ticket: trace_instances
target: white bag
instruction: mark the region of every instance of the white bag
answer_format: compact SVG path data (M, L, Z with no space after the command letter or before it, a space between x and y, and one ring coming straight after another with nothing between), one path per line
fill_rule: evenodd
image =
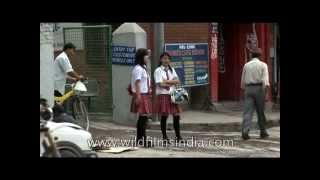
M170 94L172 103L177 104L181 104L187 101L189 101L189 97L187 92L184 88L180 87L176 87L178 88L173 88L170 90Z

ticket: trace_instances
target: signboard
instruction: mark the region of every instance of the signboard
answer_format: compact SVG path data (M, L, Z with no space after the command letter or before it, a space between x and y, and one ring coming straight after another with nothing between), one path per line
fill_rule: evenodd
M112 64L127 65L134 65L135 59L135 53L136 49L135 47L121 46L112 46Z
M165 51L169 53L172 57L171 64L175 69L178 75L183 87L185 87L204 85L208 84L209 80L208 67L208 43L169 43L165 45Z

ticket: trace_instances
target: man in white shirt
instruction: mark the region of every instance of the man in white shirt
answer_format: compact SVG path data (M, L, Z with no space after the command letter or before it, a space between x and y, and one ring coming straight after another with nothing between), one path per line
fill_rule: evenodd
M241 89L244 90L245 97L243 118L242 129L242 138L245 140L249 139L249 132L251 124L253 113L256 108L258 120L258 124L260 129L260 137L265 138L269 136L265 128L266 120L265 113L264 115L265 97L266 93L269 86L269 77L267 64L260 60L262 52L261 49L257 48L252 53L252 59L244 65L241 80Z
M70 58L75 55L75 48L76 48L72 43L68 43L64 45L63 52L59 55L58 55L54 61L54 72L55 70L54 77L54 84L55 96L61 96L65 94L65 86L67 78L76 81L83 79L83 75L78 75L73 69L69 59Z

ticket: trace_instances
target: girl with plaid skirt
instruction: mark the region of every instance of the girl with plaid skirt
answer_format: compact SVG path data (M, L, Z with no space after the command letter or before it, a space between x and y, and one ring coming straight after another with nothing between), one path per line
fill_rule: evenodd
M146 147L150 147L151 143L147 141L146 130L146 124L148 120L148 116L152 113L151 93L151 89L150 84L151 83L150 76L146 69L146 65L150 58L149 53L147 49L142 48L137 50L135 57L135 66L132 71L131 82L130 86L131 86L132 97L131 110L132 113L138 113L139 117L137 123L137 145L143 145Z
M155 110L161 117L161 129L163 137L164 142L169 143L169 139L166 133L167 119L170 113L173 117L173 123L176 136L176 141L180 142L184 142L180 134L180 117L181 109L179 105L171 102L170 90L172 90L179 82L179 78L174 68L170 67L170 61L171 57L169 53L164 52L160 57L159 67L155 70L154 75L156 86L156 92L157 96L156 101L157 99Z

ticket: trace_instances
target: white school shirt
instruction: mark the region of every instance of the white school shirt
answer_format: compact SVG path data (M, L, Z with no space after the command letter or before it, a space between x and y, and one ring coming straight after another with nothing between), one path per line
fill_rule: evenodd
M167 80L167 78L165 68L164 66L161 66L157 68L154 73L155 82L156 84L161 83L165 80ZM174 87L174 85L170 86L170 89L168 90L158 85L156 87L156 93L157 95L162 94L169 94L170 90L172 90ZM168 72L169 80L173 80L174 78L179 79L177 74L174 68L172 66L172 72L171 72L168 67Z
M140 80L140 93L148 93L148 82L149 80L149 85L151 85L151 81L150 77L145 69L139 65L137 65L133 68L131 78L131 86L132 92L136 93L136 89L135 82L138 80Z
M59 91L63 96L65 92L65 87L67 74L68 72L72 72L73 70L72 66L66 53L64 52L63 52L59 55L58 55L54 61L54 81L55 81L54 85L54 89Z
M253 59L245 64L243 70L241 80L241 88L244 89L246 84L255 83L262 83L263 85L263 87L268 86L269 86L269 79L268 68L266 63L261 61L257 58L253 58Z

